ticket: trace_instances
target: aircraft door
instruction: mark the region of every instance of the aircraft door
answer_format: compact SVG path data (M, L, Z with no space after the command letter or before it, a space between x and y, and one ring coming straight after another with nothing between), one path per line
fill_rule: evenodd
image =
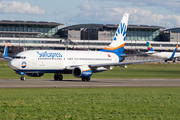
M36 59L35 54L32 54L32 59L33 65L36 65L37 63L37 57Z

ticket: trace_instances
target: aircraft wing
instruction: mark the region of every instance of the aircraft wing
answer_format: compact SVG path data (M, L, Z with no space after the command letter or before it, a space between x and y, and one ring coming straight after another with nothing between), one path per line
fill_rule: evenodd
M153 54L155 52L147 52L143 53L131 54L121 55L121 57L128 57L132 56L145 55Z
M97 64L87 65L91 68L101 67L114 66L119 66L131 64L136 64L140 63L153 62L164 61L164 59L156 59L158 60L153 60L141 61L127 62L111 63L105 64Z

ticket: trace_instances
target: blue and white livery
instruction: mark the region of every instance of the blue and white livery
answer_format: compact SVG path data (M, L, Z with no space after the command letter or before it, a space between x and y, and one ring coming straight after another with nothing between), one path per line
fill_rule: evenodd
M170 61L171 61L175 62L177 57L178 59L180 57L180 53L178 52L176 52L178 47L178 43L177 45L172 54L172 52L158 52L154 51L154 50L150 43L148 41L147 44L147 52L148 50L147 54L151 56L163 58L165 59L165 62Z
M114 39L110 45L106 47L99 51L78 51L72 50L74 51L58 50L36 50L24 51L19 53L12 58L7 57L7 45L6 45L4 53L4 58L10 60L9 66L18 74L22 75L20 80L25 80L25 75L31 76L34 77L39 77L43 75L45 73L54 73L54 80L62 80L63 78L62 74L72 74L76 77L78 77L82 79L82 81L89 81L90 77L93 73L100 72L111 69L115 66L127 67L126 66L127 64L140 63L148 62L161 61L159 60L144 61L126 62L122 62L125 58L127 55L124 54L124 50L126 34L127 30L129 14L125 13L121 21L114 37Z

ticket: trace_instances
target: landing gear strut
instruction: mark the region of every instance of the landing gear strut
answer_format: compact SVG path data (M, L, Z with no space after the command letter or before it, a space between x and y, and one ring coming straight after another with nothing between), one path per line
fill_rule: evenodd
M54 80L57 81L59 80L60 81L64 80L63 79L63 75L58 73L55 73L54 76Z
M90 81L90 77L85 77L87 78L81 78L82 81Z
M20 77L21 81L25 81L25 76L24 75Z

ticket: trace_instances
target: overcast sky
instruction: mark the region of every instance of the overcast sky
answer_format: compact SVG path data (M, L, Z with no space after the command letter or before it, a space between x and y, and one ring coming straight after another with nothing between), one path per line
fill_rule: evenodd
M140 25L153 25L160 26L168 28L176 27L180 27L180 0L126 0L126 2L123 0L19 0L15 1L5 0L0 0L0 20L10 20L41 21L45 21L56 22L64 24L68 26L76 24L92 23L115 24L119 24L120 21L124 13L127 12L130 14L129 20L129 24Z

